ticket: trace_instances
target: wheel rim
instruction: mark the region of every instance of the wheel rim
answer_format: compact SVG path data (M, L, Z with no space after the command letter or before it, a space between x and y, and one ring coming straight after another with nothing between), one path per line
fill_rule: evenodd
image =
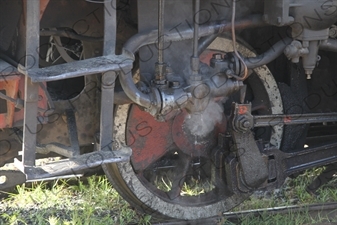
M212 190L208 193L194 197L179 196L175 198L166 192L153 185L143 171L139 171L139 164L136 160L143 157L135 157L143 153L137 147L133 154L133 158L130 163L123 163L116 165L111 164L104 166L104 170L118 191L133 205L140 210L147 212L157 212L161 215L183 219L193 219L210 217L229 210L239 204L251 194L245 193L238 195L227 196L222 192L223 195L219 195L219 190ZM125 105L123 106L118 106L115 119L116 128L116 143L121 144L132 144L132 131L139 130L146 133L147 126L137 127L137 125L141 124L141 120L152 120L145 115L139 116L138 106L133 106ZM256 75L254 79L258 79L266 90L269 101L273 103L270 107L270 113L277 114L283 112L281 98L275 82L269 70L265 66L254 70ZM270 135L269 143L277 147L280 146L283 130L283 126L273 128ZM228 38L219 38L222 46L225 46L225 51L231 51L231 45ZM238 50L248 56L252 56L255 54L239 43ZM145 140L143 143L147 152L144 156L146 162L146 159L154 148L150 149ZM159 151L156 159L161 160L169 151ZM169 126L166 124L161 127L166 133ZM220 45L213 42L210 47ZM181 154L177 149L172 151L178 151L178 155ZM138 117L138 122L133 120ZM162 149L167 149L165 145ZM155 167L149 167L150 170ZM185 159L189 161L192 159Z

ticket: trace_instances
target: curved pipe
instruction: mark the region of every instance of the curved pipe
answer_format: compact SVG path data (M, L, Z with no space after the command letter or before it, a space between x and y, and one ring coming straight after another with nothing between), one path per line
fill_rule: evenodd
M122 87L128 98L139 105L144 107L147 108L151 108L151 106L153 106L152 102L153 102L150 94L146 94L140 91L136 86L132 78L132 74L131 70L126 72L124 71L123 70L119 76L119 79Z
M281 40L275 44L268 50L262 54L255 57L252 57L244 58L244 61L248 69L251 69L259 67L267 64L274 60L280 55L282 54L284 50L284 49L294 40L288 37L286 38Z
M158 30L151 30L153 31L142 33L136 34L127 41L124 46L124 50L125 50L134 54L136 52L142 47L147 45L154 44L158 42ZM231 22L226 20L221 21L213 22L200 26L199 31L199 38L207 36L214 34L218 34L226 32L231 30L232 26L231 27ZM252 28L255 27L268 26L263 20L262 15L253 15L244 19L238 20L235 24L235 28L238 29ZM191 28L187 27L179 32L165 31L165 42L169 42L180 41L184 40L193 39L194 32Z
M125 73L123 72L120 76L120 82L124 91L129 98L136 103L146 108L154 107L153 106L154 103L156 107L159 102L153 102L150 94L146 94L140 91L135 85L133 81L131 71ZM123 51L126 55L131 53L134 58L134 53L138 51L142 47L147 45L154 44L158 41L158 30L153 30L149 32L136 34L127 41L123 48ZM199 38L215 34L223 33L231 30L232 27L230 21L221 21L219 22L214 22L210 23L200 26L199 31ZM250 28L255 27L264 26L268 25L263 21L262 15L254 15L244 19L239 20L235 23L235 28L238 29ZM165 38L165 42L182 41L182 40L193 39L194 31L188 27L180 32L166 32Z
M287 45L291 44L292 40L290 37L281 40L272 46L269 50L262 54L255 57L243 58L248 68L251 69L265 65L276 59L280 55L282 54L284 50ZM121 82L124 90L127 96L122 96L121 102L127 102L131 101L127 97L128 97L135 102L140 102L142 106L146 107L146 105L151 106L151 96L143 93L138 90L135 86L132 79L132 75L128 76L123 76L124 79ZM327 41L323 42L319 45L320 50L335 52L337 52L337 39L328 39ZM218 35L217 33L207 37L203 38L200 42L199 49L200 54L209 44L213 42ZM148 44L141 44L127 43L125 47L129 49L133 49L133 53L141 47ZM145 42L147 36L139 35L135 35L139 38ZM242 28L245 23L243 19L242 21L238 22ZM250 25L257 26L259 22L255 21L255 22ZM177 37L171 36L175 39ZM136 99L143 99L141 101ZM154 40L150 40L151 43ZM137 93L140 95L137 97ZM193 36L189 37L192 39ZM132 98L129 96L133 96ZM148 34L151 35L151 33Z

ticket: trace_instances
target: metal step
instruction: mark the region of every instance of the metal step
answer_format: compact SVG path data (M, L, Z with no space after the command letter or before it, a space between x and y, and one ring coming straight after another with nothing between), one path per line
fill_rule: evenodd
M56 177L63 175L75 175L85 170L99 166L103 164L112 163L125 162L129 161L131 156L132 152L131 148L127 147L123 147L118 150L114 151L97 151L77 156L67 159L58 161L41 166L23 166L22 162L16 159L14 163L17 168L26 174L26 180L35 180Z
M106 56L103 56L62 64L52 66L43 68L37 68L27 69L23 66L19 64L18 70L22 73L30 77L33 82L42 82L53 81L77 77L99 73L103 73L107 71L127 71L132 68L133 60L131 57L124 55L110 55Z

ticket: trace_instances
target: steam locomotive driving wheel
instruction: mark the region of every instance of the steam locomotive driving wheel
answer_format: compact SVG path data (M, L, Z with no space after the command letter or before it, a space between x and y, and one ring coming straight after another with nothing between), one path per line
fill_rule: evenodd
M230 110L232 102L239 102L239 97L236 93L225 99L215 99L209 102L206 110L199 114L190 115L187 111L183 110L173 118L165 122L160 122L136 105L121 105L116 107L115 120L115 140L117 145L127 145L131 147L133 152L130 162L126 163L104 165L105 172L115 188L132 206L145 213L163 217L172 217L180 219L194 219L211 217L231 209L239 204L249 196L253 190L243 190L238 194L234 194L229 186L226 176L225 162L229 157L233 148L233 139L230 135L228 125ZM283 110L281 97L276 82L267 67L263 66L254 70L250 76L245 82L247 85L246 100L252 103L253 114L282 114ZM255 140L261 140L265 145L280 146L284 128L280 125L269 129L254 129ZM207 62L214 53L225 54L232 51L231 40L227 37L218 37L200 57L201 61ZM248 56L254 55L242 41L236 45L239 51ZM211 124L213 127L205 134L199 136L198 132ZM217 117L216 122L207 119Z

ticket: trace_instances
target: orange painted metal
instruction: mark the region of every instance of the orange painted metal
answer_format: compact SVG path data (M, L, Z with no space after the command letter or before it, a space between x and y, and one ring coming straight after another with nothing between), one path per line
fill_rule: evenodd
M4 90L7 96L16 99L17 97L18 90L19 86L20 76L16 75L12 75L14 76L2 76L0 79L0 90ZM13 122L15 110L15 104L9 101L7 101L7 113L0 114L0 128L8 128L13 126Z
M46 8L47 8L47 4L48 5L50 0L40 0L40 21L44 13Z
M15 99L19 98L24 100L24 81L25 83L24 75L9 75L7 76L0 76L0 90L4 90L7 96ZM0 129L6 128L10 128L14 126L19 126L22 124L24 117L24 109L15 109L15 104L7 100L7 113L0 114ZM47 111L48 107L47 101L48 101L47 97L42 88L39 88L39 98L38 107L43 110ZM41 112L36 116L45 116Z
M41 19L42 18L45 11L48 5L50 0L40 0L40 21ZM26 4L27 6L26 1L28 0L23 0L23 8L26 9ZM24 17L25 18L26 16L26 12L25 10L23 11Z

